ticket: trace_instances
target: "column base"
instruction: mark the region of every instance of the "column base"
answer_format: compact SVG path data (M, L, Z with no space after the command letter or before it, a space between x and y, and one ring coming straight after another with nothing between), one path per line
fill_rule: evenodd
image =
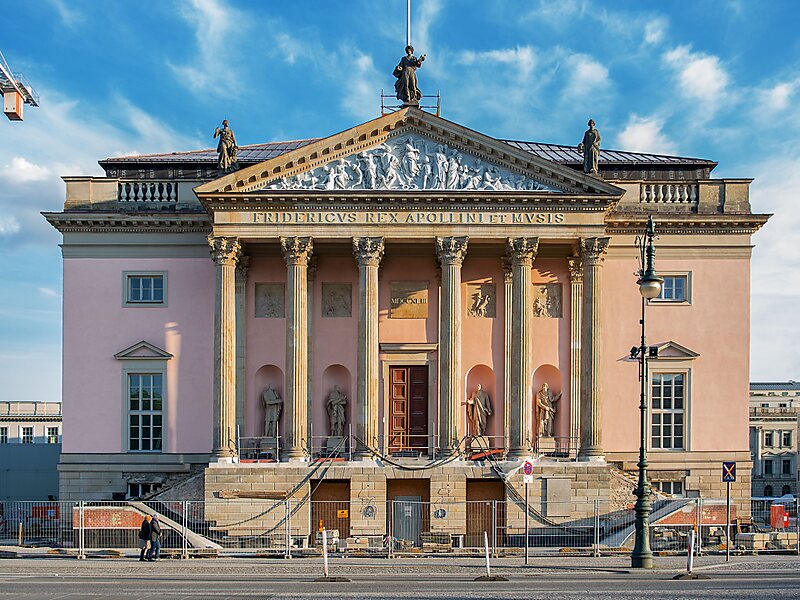
M596 455L582 454L579 453L577 461L582 462L586 462L602 464L606 464L605 455L600 454Z
M230 455L214 455L210 457L209 463L228 464L239 463L239 457Z
M525 449L510 449L507 455L507 461L515 461L527 459L532 458L532 454L529 450Z

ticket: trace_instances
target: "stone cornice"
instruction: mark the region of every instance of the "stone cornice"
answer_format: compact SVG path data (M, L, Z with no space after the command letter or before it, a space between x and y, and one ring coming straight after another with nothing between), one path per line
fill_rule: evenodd
M768 220L772 214L661 214L655 216L657 234L752 234L759 230ZM649 215L638 213L634 214L614 213L606 217L606 234L640 234L645 226Z
M211 220L208 214L202 213L183 214L169 213L95 213L43 212L42 214L52 226L62 233L86 232L99 233L124 232L161 233L208 233L211 229Z
M231 192L245 193L260 189L269 182L310 170L377 145L402 132L414 132L472 154L521 174L531 176L551 187L570 193L600 194L620 198L624 191L602 180L583 174L563 165L556 164L495 139L415 108L404 108L258 164L229 174L195 188L195 192L202 202L211 197Z

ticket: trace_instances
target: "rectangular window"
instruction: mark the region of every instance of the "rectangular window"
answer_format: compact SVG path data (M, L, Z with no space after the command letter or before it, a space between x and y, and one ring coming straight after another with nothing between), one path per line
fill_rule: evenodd
M32 444L34 441L34 428L31 426L23 426L22 431L21 440L23 444Z
M47 444L55 444L59 443L59 431L58 427L47 427Z
M792 460L790 459L782 459L782 475L792 475Z
M661 294L654 300L668 302L687 302L689 298L689 274L671 275L663 275L664 281L662 287Z
M128 374L128 408L129 450L135 452L161 452L163 435L162 426L163 411L162 396L162 374Z
M651 445L653 449L684 449L685 421L685 373L653 373L651 381Z
M791 447L792 445L792 432L790 431L783 431L782 434L782 446L787 447Z
M8 442L8 427L0 427L0 444L7 444Z
M158 490L161 486L160 484L150 483L128 483L128 490L127 499L140 499Z
M125 287L125 305L165 305L166 293L166 280L165 273L133 273L127 272L124 277Z
M679 497L683 497L684 493L683 485L683 481L658 481L653 483L653 486L663 493Z
M769 408L769 403L761 403L761 408Z
M775 446L774 445L774 436L772 431L767 431L765 432L764 433L764 446L771 447Z
M773 463L772 459L765 459L763 463L764 474L765 476L769 476L773 475L774 472L773 467Z

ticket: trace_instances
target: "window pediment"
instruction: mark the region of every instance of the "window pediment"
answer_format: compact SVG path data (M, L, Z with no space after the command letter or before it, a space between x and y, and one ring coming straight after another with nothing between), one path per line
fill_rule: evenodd
M168 360L174 357L173 355L158 347L150 343L143 340L115 354L114 358L118 360Z

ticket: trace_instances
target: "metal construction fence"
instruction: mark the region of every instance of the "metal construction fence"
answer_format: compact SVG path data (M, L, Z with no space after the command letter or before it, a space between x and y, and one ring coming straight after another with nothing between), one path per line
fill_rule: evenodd
M451 501L421 501L400 497L380 503L369 500L313 501L298 499L218 499L202 501L146 501L0 502L0 545L50 547L70 555L82 556L98 550L132 551L138 547L138 532L146 514L158 514L162 526L164 555L176 557L228 555L287 556L315 555L321 551L323 527L330 552L357 555L403 556L425 554L476 554L482 551L484 531L494 556L522 554L526 549L532 555L606 554L629 553L633 545L635 518L632 504L620 509L607 501L531 503L499 500ZM725 500L692 498L654 500L650 523L651 546L654 552L686 554L692 529L696 530L696 553L726 552L741 553L800 552L797 498L733 498L729 510Z

